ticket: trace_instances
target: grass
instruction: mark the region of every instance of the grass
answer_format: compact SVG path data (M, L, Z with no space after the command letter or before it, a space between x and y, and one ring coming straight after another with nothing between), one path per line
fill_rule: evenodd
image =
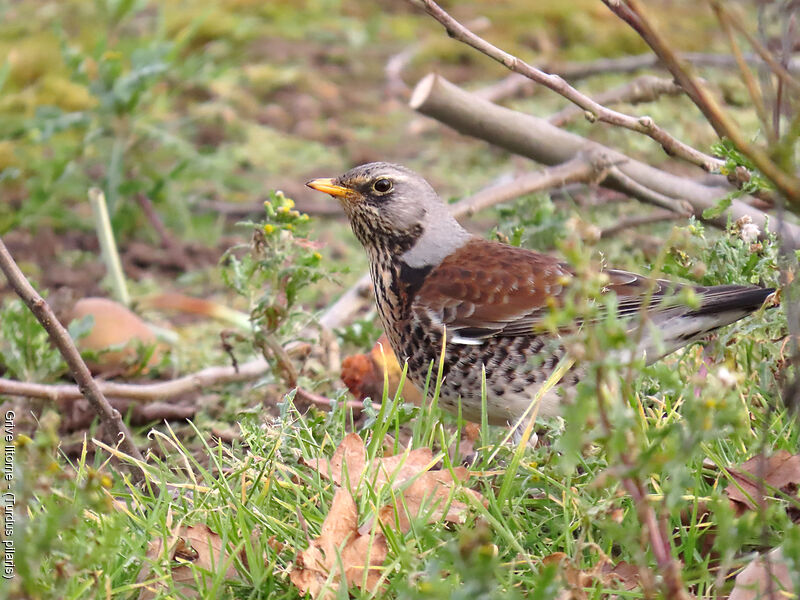
M724 491L730 481L726 469L739 465L761 448L796 450L800 429L794 416L774 405L776 351L757 341L781 323L775 311L754 319L746 335L731 328L705 350L696 345L647 369L634 381L631 402L618 395L607 410L615 429L599 431L596 399L581 395L538 448L509 445L501 428L483 429L472 469L483 474L472 485L488 499L486 507L474 502L466 523L456 525L419 519L408 533L388 534L385 593L398 598L502 597L518 595L550 598L565 585L555 566L542 564L544 558L563 551L578 568L588 570L605 555L614 562L653 566L653 558L641 543L643 532L634 505L620 487L620 477L635 474L647 484L649 502L668 520L673 557L682 560L684 580L699 597L725 593L731 582L717 581L718 570L746 563L748 551L784 543L787 552L796 552L797 537L786 507L797 501L789 498L768 504L765 511L735 515ZM279 416L266 422L258 415L241 415L242 440L229 445L210 443L208 432L193 429L198 445L189 445L171 427L153 432L144 485L134 485L110 466L106 452L88 453L89 441L76 463L60 458L54 422L43 423L34 439L17 447L26 517L19 522L21 539L37 542L19 544L17 561L28 598L138 597L142 587L164 582L159 598L181 597L187 591L171 582L168 559L146 557L149 543L171 537L180 524L204 524L216 533L237 576L226 582L227 563L208 573L195 570L190 597L241 598L297 598L286 574L296 556L318 532L331 501L333 486L302 461L329 455L355 423L353 414L340 405L330 412L298 413L290 393L280 405ZM432 403L425 407L410 406L386 396L360 429L370 457L380 456L386 435L409 431L411 447L432 447L447 469L461 428L457 419L438 410L436 399L442 378L431 372ZM384 489L361 498L359 520L364 523L388 495ZM733 387L708 363L726 366L739 383ZM598 580L587 593L596 598L612 591ZM634 456L630 473L620 472L622 452ZM642 589L616 594L642 598ZM350 590L359 598L369 593Z

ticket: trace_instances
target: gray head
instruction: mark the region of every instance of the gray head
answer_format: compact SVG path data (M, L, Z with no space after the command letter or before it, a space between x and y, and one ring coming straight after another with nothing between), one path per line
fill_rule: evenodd
M354 233L371 256L377 253L403 257L411 266L437 264L448 254L465 243L471 237L450 214L449 209L423 177L402 166L383 162L375 162L356 167L335 179L316 179L306 184L313 189L327 193L339 199L350 221Z

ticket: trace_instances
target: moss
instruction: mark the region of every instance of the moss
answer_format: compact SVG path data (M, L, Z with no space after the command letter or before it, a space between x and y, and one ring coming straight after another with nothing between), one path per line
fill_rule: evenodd
M67 112L82 111L95 107L98 103L97 99L89 91L86 87L61 76L55 75L46 75L39 83L36 98L37 105L50 105L57 106Z
M57 40L52 34L44 34L32 35L23 39L5 43L5 48L0 48L0 55L5 49L9 66L8 82L18 89L23 88L36 82L45 75L63 73L65 67Z

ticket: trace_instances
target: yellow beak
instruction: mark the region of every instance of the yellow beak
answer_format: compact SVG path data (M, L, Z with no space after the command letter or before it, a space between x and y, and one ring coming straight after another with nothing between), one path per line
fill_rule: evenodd
M350 189L336 184L332 178L320 178L319 179L315 179L306 183L307 186L313 189L330 195L336 197L343 197L351 193Z

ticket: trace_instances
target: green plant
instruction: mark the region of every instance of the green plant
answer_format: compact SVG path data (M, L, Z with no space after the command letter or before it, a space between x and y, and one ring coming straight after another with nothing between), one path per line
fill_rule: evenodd
M231 248L223 258L223 276L225 283L246 300L249 309L254 345L266 355L275 355L291 385L296 384L296 373L281 348L286 341L294 338L302 328L311 323L308 313L298 303L298 296L304 288L326 276L327 272L321 263L322 257L315 243L304 237L309 228L309 217L294 210L294 202L279 191L271 194L271 199L264 203L265 216L262 222L247 222L240 224L252 230L252 238L250 244Z
M57 349L51 344L48 334L23 302L17 299L7 299L0 304L0 367L6 370L7 376L24 381L45 382L53 381L66 372L66 365Z

